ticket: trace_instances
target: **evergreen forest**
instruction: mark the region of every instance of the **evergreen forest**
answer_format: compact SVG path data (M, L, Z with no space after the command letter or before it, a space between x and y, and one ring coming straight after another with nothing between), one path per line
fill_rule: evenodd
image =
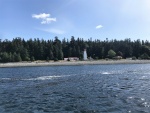
M92 40L92 38L87 40L82 39L84 38L79 38L75 39L74 35L69 40L65 38L61 40L57 37L56 37L52 40L37 39L33 39L25 40L19 37L15 38L11 41L7 40L0 40L0 62L16 62L25 61L46 60L46 61L53 60L55 61L62 60L65 58L72 57L78 57L81 61L82 59L83 55L83 50L86 49L88 57L90 57L94 59L103 59L110 58L110 59L116 56L122 56L123 59L127 58L144 59L150 59L150 43L147 39L146 41L142 40L137 40L131 41L131 39L129 38L123 40L119 40L113 39L115 40L108 40L106 37L106 40L102 41L98 39L96 40Z

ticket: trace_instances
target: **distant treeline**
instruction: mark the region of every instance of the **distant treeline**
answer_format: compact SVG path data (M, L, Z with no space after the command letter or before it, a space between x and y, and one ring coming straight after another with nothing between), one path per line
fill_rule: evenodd
M0 62L15 62L24 61L45 60L55 60L55 61L59 60L63 60L63 58L73 57L77 57L81 59L82 60L83 55L82 55L84 48L85 50L86 48L88 57L90 57L94 59L99 59L112 58L115 56L121 56L124 58L132 57L136 58L145 59L149 59L150 53L150 42L146 40L147 41L142 40L142 41L138 39L139 40L132 41L129 39L119 40L113 39L115 40L109 40L107 39L103 41L99 40L95 40L89 39L90 40L85 40L82 38L78 38L76 39L72 36L70 40L64 38L62 41L57 37L54 38L54 40L34 39L30 39L26 41L24 39L20 38L16 38L11 41L7 40L0 40Z

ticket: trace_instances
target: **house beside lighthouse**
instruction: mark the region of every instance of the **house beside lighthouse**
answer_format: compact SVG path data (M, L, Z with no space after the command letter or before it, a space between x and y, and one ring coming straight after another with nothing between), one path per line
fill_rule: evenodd
M83 54L83 60L89 60L87 58L87 54L86 49L84 49Z

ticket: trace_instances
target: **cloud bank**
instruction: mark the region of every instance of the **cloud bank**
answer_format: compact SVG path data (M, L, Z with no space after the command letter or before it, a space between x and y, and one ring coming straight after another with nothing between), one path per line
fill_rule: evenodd
M53 20L55 23L56 19L57 18L53 18L49 17L52 16L50 14L42 13L40 14L34 14L33 13L32 18L39 19L41 20L41 24L50 24Z

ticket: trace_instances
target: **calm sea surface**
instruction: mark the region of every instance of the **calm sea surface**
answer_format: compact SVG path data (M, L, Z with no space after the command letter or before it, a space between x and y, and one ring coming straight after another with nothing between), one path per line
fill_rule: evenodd
M38 67L31 67L9 68L0 68L0 113L150 113L150 64L127 64L125 65L119 64L117 65L94 65L72 66L60 66Z

